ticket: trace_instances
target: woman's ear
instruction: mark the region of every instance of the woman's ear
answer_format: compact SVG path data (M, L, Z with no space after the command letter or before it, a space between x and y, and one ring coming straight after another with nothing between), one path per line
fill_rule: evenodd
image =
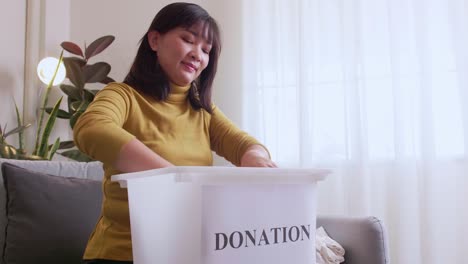
M159 39L160 35L158 31L152 30L154 31L149 31L147 35L148 41L149 44L152 50L157 52L157 47L158 47L157 43Z

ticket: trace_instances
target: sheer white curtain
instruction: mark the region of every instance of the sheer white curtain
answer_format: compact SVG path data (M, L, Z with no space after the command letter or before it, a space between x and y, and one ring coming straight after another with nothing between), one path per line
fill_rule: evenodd
M468 244L468 158L468 0L244 0L243 5L243 25L244 127L268 146L275 160L283 167L330 167L335 172L319 186L319 212L325 214L374 215L384 220L389 232L392 263L413 264L466 263Z

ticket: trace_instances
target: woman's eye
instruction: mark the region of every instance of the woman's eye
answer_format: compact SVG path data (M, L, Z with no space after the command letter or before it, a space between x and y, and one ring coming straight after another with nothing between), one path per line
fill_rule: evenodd
M205 49L201 50L206 54L209 54L210 51Z
M188 43L193 44L193 41L191 39L187 38L182 38L184 42Z

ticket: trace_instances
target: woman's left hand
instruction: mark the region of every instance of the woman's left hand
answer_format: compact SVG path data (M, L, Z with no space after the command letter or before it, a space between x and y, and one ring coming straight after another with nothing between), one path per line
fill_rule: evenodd
M277 166L270 158L268 153L262 146L258 145L254 145L250 147L249 147L244 154L241 159L241 163L240 166L243 167L267 167L276 168Z

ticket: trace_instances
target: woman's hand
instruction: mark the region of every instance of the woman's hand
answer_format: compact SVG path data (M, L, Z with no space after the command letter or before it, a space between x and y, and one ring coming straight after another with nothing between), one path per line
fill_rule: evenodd
M262 146L258 145L254 145L250 147L249 147L243 155L241 159L241 163L240 166L243 167L267 167L276 168L277 166L270 158L268 153Z
M113 166L120 171L126 173L131 172L135 172L147 170L175 166L157 154L150 149L141 142L135 138L123 146Z

